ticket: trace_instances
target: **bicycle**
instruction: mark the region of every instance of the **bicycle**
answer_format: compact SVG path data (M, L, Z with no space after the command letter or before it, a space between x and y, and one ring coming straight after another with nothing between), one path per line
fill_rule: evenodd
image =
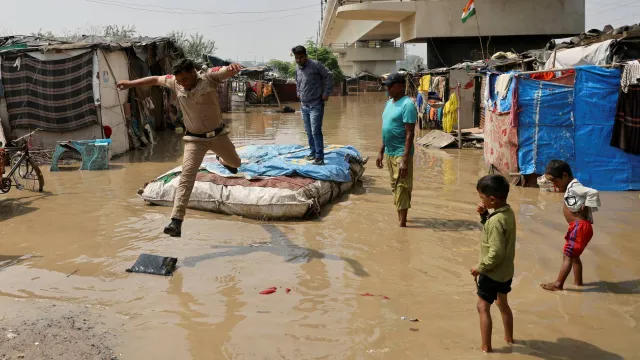
M43 129L37 129L32 132L17 139L12 141L13 147L0 147L0 155L14 153L11 157L10 164L11 168L6 175L2 173L5 159L1 158L0 171L1 176L0 187L0 194L4 194L9 192L12 186L15 186L18 190L22 190L26 189L31 191L42 192L44 187L44 178L41 170L29 153L31 146L31 139L34 134ZM20 141L23 144L19 145Z

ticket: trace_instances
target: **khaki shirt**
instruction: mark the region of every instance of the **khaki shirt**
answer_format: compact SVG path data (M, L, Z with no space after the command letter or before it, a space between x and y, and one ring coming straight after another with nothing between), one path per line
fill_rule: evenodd
M219 103L217 92L217 87L222 81L228 77L226 69L224 68L217 72L197 73L197 82L195 87L190 90L186 90L175 81L175 77L172 75L161 76L158 84L174 91L183 114L183 121L187 131L197 134L203 134L214 130L222 124L222 114Z
M514 266L516 242L516 224L515 215L509 204L504 207L497 209L485 219L483 219L484 227L481 239L480 248L480 260L475 269L497 282L505 282L512 279L514 272Z

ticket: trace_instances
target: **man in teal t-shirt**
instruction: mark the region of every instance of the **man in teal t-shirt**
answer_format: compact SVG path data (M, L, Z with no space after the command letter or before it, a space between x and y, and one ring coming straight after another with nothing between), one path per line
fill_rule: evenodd
M405 80L404 75L398 73L390 74L384 83L387 87L390 98L386 104L382 117L383 121L382 128L382 146L377 161L378 168L382 169L384 156L387 155L387 166L389 170L392 190L394 194L394 203L397 208L400 227L406 227L408 210L411 206L411 196L413 176L413 162L415 126L417 118L417 108L411 99L405 95Z

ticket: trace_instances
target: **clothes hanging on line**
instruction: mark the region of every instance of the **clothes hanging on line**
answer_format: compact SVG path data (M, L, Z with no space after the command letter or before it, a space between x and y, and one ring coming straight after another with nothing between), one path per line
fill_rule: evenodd
M628 63L624 66L624 68L621 80L621 85L622 91L626 93L628 90L629 85L636 85L640 84L640 62L636 61Z
M498 78L496 82L495 89L496 95L501 99L505 99L508 93L509 88L513 75L514 74L503 74L498 77Z
M447 102L444 107L443 130L448 133L452 132L454 126L458 121L458 116L457 112L458 106L458 101L456 93L452 92Z
M616 111L616 116L613 128L610 145L632 154L640 155L640 85L628 85L627 92L621 91L619 95Z
M425 75L420 79L420 83L418 91L422 92L427 93L430 91L431 81L431 75Z

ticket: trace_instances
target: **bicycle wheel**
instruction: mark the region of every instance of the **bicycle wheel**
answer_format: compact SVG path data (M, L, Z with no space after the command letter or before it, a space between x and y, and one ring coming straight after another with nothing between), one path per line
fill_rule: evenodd
M39 167L33 159L27 158L16 170L13 177L16 186L22 190L26 190L38 192L42 192L44 187L44 177ZM17 162L18 157L14 157ZM12 167L14 163L12 160Z

